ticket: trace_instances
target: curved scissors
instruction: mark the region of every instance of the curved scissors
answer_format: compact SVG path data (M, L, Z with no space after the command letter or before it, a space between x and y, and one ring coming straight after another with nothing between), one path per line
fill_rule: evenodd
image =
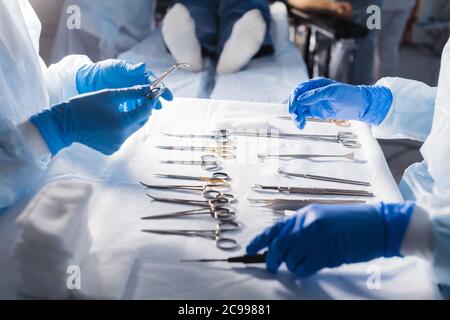
M209 210L205 208L177 212L166 214L157 215L149 216L141 218L143 220L155 220L177 218L200 215L209 215L215 219L221 222L235 221L236 217L236 213L230 209L223 207L217 207L215 208L209 208Z
M145 98L150 99L154 99L158 98L162 95L166 88L166 86L161 82L165 79L173 72L179 68L188 69L190 68L190 65L186 63L180 63L176 64L171 67L161 75L153 82L150 85L150 91Z
M185 151L192 151L211 152L224 159L235 159L236 157L235 153L236 147L230 145L224 144L220 144L216 147L212 147L192 146L157 146L156 148L164 150Z
M211 175L211 177L204 177L186 176L182 175L164 174L157 174L155 175L156 177L172 179L185 180L199 181L203 181L210 185L214 185L215 187L222 186L227 186L229 185L229 181L231 181L231 177L228 174L220 172L216 172Z
M200 165L204 170L209 171L219 171L223 169L221 165L221 163L217 157L213 155L204 155L201 157L201 161L180 161L176 160L160 161L161 163L166 164L187 165Z
M156 230L148 229L142 230L142 232L163 235L169 235L190 237L194 237L207 239L215 241L217 248L221 250L228 251L237 249L240 247L237 241L231 238L227 238L222 236L223 233L229 232L236 231L240 229L239 225L235 222L228 221L230 222L220 222L214 230Z

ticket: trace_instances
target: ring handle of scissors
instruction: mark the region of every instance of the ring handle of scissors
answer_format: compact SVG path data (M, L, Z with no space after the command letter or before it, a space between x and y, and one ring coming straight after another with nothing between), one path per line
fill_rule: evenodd
M236 154L231 150L226 148L218 147L214 150L219 157L226 160L235 159L236 159Z
M215 237L216 245L217 248L224 251L232 251L236 250L240 248L240 246L236 240L230 238L226 238L219 235Z
M159 98L164 92L166 89L165 85L161 83L155 87L151 86L150 88L150 92L146 95L146 98L150 100Z
M209 171L215 171L222 170L221 164L218 158L214 155L203 155L201 158L202 165L201 166L204 170Z
M212 212L213 218L224 223L234 221L236 217L236 213L227 208L221 207L217 207L219 208L215 208ZM234 229L229 229L232 230L236 230ZM221 230L224 231L224 229Z
M348 148L357 149L361 148L363 146L358 141L354 140L344 140L340 139L339 142L344 146Z
M228 190L230 189L230 185L229 184L226 180L222 179L210 178L212 179L206 180L207 184L207 187L214 188L224 189Z
M221 172L217 172L212 174L211 179L221 179L226 181L230 181L231 179L229 175L225 173Z

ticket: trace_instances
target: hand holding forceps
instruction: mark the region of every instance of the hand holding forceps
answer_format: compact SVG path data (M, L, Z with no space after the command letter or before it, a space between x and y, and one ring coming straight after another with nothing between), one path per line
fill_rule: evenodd
M162 95L166 88L162 81L168 77L171 73L180 68L186 69L190 69L190 65L186 63L179 63L174 65L165 72L154 81L150 84L150 92L146 95L147 99L154 99L158 98Z
M235 153L233 152L237 149L233 146L229 145L224 144L226 145L219 145L216 147L191 146L157 146L156 148L163 150L184 151L193 151L210 152L215 154L219 157L225 159L235 159L236 157Z
M221 165L221 163L217 157L213 155L206 155L202 156L200 161L195 161L173 160L169 160L159 161L164 164L186 165L192 165L201 166L201 168L207 171L213 172L214 171L218 171L223 169Z
M202 238L211 240L215 241L217 248L221 250L228 251L235 250L240 247L237 241L231 238L222 237L223 233L237 231L240 229L239 225L235 222L222 222L217 225L216 229L212 230L165 230L145 229L141 232L162 235L168 235L190 237Z

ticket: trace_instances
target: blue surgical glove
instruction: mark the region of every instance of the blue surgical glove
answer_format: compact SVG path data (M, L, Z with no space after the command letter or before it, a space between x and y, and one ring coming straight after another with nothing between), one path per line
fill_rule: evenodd
M297 126L302 130L306 125L306 119L310 117L322 119L347 120L357 120L365 122L371 125L380 125L386 117L392 104L393 99L392 92L388 88L381 86L355 86L341 83L325 78L316 78L303 83L299 87L294 90L289 99L289 111L292 115Z
M145 97L149 90L149 85L139 86L123 89L115 89L105 90L79 96L42 112L30 118L31 122L38 128L53 155L57 154L60 150L69 146L76 141L107 155L111 155L118 150L126 139L145 124L151 114L153 108L160 103L157 99L150 100ZM166 100L171 97L165 95Z
M388 257L401 256L400 249L406 230L415 207L414 203L410 202L402 204L357 205L344 206L328 205L313 205L300 210L291 218L282 220L255 238L247 248L247 254L254 255L268 246L268 254L266 259L267 269L273 273L277 272L281 264L285 262L290 271L300 277L309 277L323 268L330 268L349 263L365 262L380 257Z
M121 60L110 59L90 65L83 66L78 72L76 77L77 87L80 94L88 93L108 89L114 89L125 88L140 85L147 85L154 81L156 78L153 73L146 71L146 63L133 64L129 62ZM166 90L165 95L169 101L173 99L169 90ZM157 103L155 107L157 110L161 109L161 105Z

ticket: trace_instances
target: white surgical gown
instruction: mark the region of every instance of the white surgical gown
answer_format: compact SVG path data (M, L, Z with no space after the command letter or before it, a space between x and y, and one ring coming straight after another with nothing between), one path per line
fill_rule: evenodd
M84 65L91 62L86 56L71 56L64 59L60 62L47 68L39 55L39 40L41 29L41 24L33 9L27 0L0 0L0 150L0 210L10 206L27 193L39 179L48 161L48 157L39 158L34 151L32 140L36 138L25 135L19 124L25 121L32 115L45 108L78 94L76 87L76 72Z
M450 151L450 39L442 55L442 63L438 88L432 88L420 82L396 78L384 78L377 83L389 87L393 93L394 101L391 110L384 122L378 127L373 128L374 135L378 138L404 138L425 141L421 151L425 161L413 165L406 171L400 186L402 192L406 200L415 200L419 206L426 211L431 222L431 232L434 244L432 253L436 279L440 285L450 286L450 167L449 163Z

